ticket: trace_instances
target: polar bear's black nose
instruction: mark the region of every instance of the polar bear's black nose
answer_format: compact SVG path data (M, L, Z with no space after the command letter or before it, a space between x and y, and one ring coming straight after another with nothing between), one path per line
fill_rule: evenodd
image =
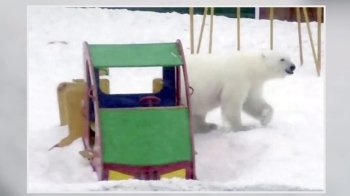
M296 67L293 63L290 67L290 70L293 71L294 71Z

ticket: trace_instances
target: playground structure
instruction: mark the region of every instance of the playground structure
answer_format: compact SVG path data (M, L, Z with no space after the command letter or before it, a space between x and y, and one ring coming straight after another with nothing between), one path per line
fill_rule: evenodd
M308 11L306 7L297 7L296 11L298 26L299 49L300 55L300 65L303 65L303 55L301 31L301 14L300 9L302 9L304 16L308 32L311 47L313 55L316 68L317 75L320 76L321 74L321 35L322 7L317 7L317 21L318 25L317 40L317 53L315 48L311 30ZM190 26L191 54L194 54L194 17L193 19L194 8L190 6L189 10L190 20ZM273 23L274 19L274 8L270 6L270 50L273 50L274 46L273 38L274 34L274 27ZM206 18L209 8L204 8L203 17L199 37L196 53L199 53L201 45ZM214 23L213 19L214 11L214 7L210 7L210 23L209 46L209 53L212 53L213 43L212 45L213 29ZM241 23L240 18L241 12L241 8L237 6L237 50L240 50L241 46L240 37L240 27Z
M79 153L90 162L93 169L97 174L99 180L117 180L132 179L153 180L176 177L187 179L196 179L191 115L190 102L190 89L187 76L186 65L181 42L178 39L175 43L128 44L100 45L84 43L84 53L85 79L76 79L71 82L64 82L58 85L57 90L61 125L68 125L69 135L53 147L63 147L68 145L79 138L83 139L85 149ZM163 80L157 78L153 80L153 92L137 94L110 94L109 81L100 77L107 74L110 68L126 68L129 67L162 67ZM185 88L187 99L186 107L182 102L180 95L181 88ZM180 77L184 77L185 85L181 86Z
M195 168L195 153L193 139L190 102L189 96L193 93L193 89L189 86L185 59L181 42L178 40L174 43L128 44L115 44L105 45L84 43L84 57L85 79L75 79L71 82L63 82L58 85L57 92L61 126L68 125L69 134L53 147L61 147L68 146L77 139L82 138L85 150L79 151L80 155L89 161L99 180L119 180L132 179L153 180L176 177L187 179L196 179ZM153 78L153 93L125 94L110 94L110 80L101 77L109 74L109 68L126 68L129 67L162 67L163 78ZM318 10L318 58L315 50L309 24L307 9L303 8L318 76L320 76L321 62L321 30L321 9ZM189 8L190 16L190 26L191 54L194 53L194 39L193 8ZM300 63L303 64L303 58L301 36L300 11L297 7L298 28L300 55ZM205 8L196 53L200 51L206 17L209 8ZM210 28L209 53L212 53L213 20L214 8L210 8ZM237 8L237 50L240 50L240 8ZM273 50L273 8L270 8L270 49ZM185 88L187 99L187 106L183 106L180 96L180 88ZM184 77L185 86L180 86L180 77Z

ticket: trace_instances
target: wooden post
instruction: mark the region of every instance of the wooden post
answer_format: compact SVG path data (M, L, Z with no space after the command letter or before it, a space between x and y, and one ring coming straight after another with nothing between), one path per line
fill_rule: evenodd
M317 66L318 62L317 60L316 53L313 40L311 32L311 28L310 27L308 14L307 9L305 6L303 9L305 20L307 25L308 33L310 41L313 54L316 68L317 71ZM317 73L318 75L319 77L319 73Z
M303 65L303 57L302 42L301 24L301 19L300 8L298 7L297 6L296 11L298 26L298 31L299 45L300 61L300 65Z
M241 10L239 6L237 9L237 49L239 52L240 48L240 20Z
M208 7L205 7L204 10L203 14L203 18L201 28L199 39L199 41L197 47L197 53L199 53L202 39L204 29L206 18L207 13L208 9Z
M322 23L322 7L318 7L317 9L317 13L318 27L318 70L317 68L318 75L320 75L321 67L321 31L322 25L321 27Z
M191 54L195 53L194 52L194 23L193 25L194 18L193 16L194 12L194 8L192 7L189 8L190 16L190 37L191 47L190 45Z
M270 10L270 50L273 50L273 26L274 12L274 8L271 7Z
M213 52L212 51L212 44L213 30L213 21L214 11L214 7L211 7L211 13L210 28L210 33L209 48L209 53Z

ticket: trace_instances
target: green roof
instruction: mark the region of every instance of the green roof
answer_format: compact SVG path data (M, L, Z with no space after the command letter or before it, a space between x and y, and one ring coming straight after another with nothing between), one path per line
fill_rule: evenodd
M93 65L95 68L120 67L146 67L161 66L165 67L174 66L178 66L183 64L183 62L176 43L153 43L149 44L89 44L89 49Z

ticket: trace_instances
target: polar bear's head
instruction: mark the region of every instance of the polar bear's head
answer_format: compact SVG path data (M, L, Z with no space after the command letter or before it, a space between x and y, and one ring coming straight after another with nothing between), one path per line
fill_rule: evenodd
M262 53L262 58L264 63L263 63L270 78L283 78L289 75L293 74L296 68L295 64L291 61L291 59L289 55L281 52L271 51L267 52Z

